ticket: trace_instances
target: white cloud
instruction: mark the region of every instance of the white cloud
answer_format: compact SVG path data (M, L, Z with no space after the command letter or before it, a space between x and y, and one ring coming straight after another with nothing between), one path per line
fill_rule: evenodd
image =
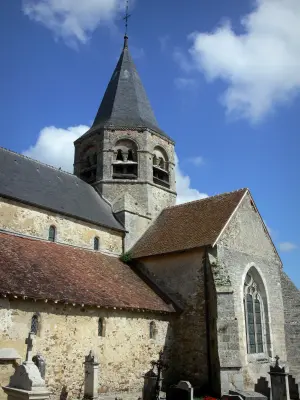
M294 250L297 249L298 246L296 244L289 242L281 242L283 243L279 243L279 249L283 252L289 252Z
M73 172L74 147L73 142L90 128L84 125L78 125L80 126L70 127L66 129L58 128L52 126L43 128L40 133L36 143L23 152L24 155L69 172Z
M175 173L176 171L176 178L177 200L177 204L185 203L191 201L208 197L208 195L204 193L199 192L198 190L191 187L191 181L189 176L184 174L179 165L179 161L177 155L175 155L176 168Z
M79 125L65 129L52 126L43 128L40 133L36 143L23 152L24 155L69 172L73 172L74 147L73 142L90 128L84 125ZM203 198L208 196L205 194L200 192L196 189L192 188L189 176L185 175L180 168L178 158L176 155L176 172L177 190L178 194L177 201L178 204L185 202Z
M187 160L195 166L200 166L204 164L204 160L203 157L199 156L194 156L196 157L192 157Z
M85 44L95 29L101 24L110 23L122 12L124 12L124 0L23 0L23 12L31 19L43 25L52 31L56 38L62 38L68 45L75 46L79 43Z
M181 77L179 78L175 78L174 83L176 88L180 90L193 89L195 89L197 85L197 83L195 79L189 78L185 78Z
M291 101L300 91L300 0L256 0L254 10L240 20L243 33L239 34L235 33L229 21L227 21L210 33L196 32L189 36L193 43L189 51L193 61L187 62L186 58L178 51L176 57L183 70L188 71L191 63L204 73L209 81L220 79L226 82L228 86L222 97L222 101L228 113L238 117L245 117L256 123L273 110L275 106Z

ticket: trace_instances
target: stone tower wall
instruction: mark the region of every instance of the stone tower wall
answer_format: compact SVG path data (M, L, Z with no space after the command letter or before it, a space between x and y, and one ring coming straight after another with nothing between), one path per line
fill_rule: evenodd
M97 153L97 179L93 184L102 196L112 204L113 210L116 214L119 220L124 224L127 232L125 239L125 250L129 250L132 246L143 234L149 225L162 210L167 207L175 204L176 200L175 165L175 158L174 143L169 139L148 130L110 130L106 129L76 143L74 171L78 175L80 175L80 158L86 148L93 147ZM124 139L133 141L137 147L138 161L138 178L134 180L128 179L113 179L113 164L116 155L114 151L117 142ZM167 188L153 182L153 154L156 147L162 148L167 155L169 163L169 169L170 187Z

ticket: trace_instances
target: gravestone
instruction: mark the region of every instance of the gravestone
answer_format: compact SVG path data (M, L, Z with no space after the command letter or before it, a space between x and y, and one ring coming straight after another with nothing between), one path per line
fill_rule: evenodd
M271 379L271 386L272 400L290 400L289 389L288 379L288 375L285 371L285 367L280 367L279 364L279 358L277 355L275 358L276 361L274 366L270 365L270 372L269 372Z
M42 378L39 370L32 360L33 342L34 334L30 332L25 342L27 346L26 358L24 362L16 368L14 374L11 376L10 381L8 386L3 387L4 392L8 395L8 400L19 400L23 399L32 400L34 399L45 400L49 399L50 393L47 389L44 379Z
M235 390L237 391L231 390L229 392L230 395L238 395L243 400L267 400L267 397L259 393L253 391Z
M98 384L99 362L98 362L96 357L92 350L89 353L85 358L84 367L85 365L85 373L84 394L84 398L87 399L96 399L98 396Z
M166 400L193 400L193 388L189 381L180 381L177 385L173 385L169 387L166 393Z
M158 375L151 369L144 375L144 383L143 387L142 396L143 400L154 400L156 399L157 383Z

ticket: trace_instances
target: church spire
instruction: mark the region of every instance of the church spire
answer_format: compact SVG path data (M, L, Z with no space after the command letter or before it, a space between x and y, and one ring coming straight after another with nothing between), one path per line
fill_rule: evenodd
M99 128L106 128L119 129L117 128L139 129L148 128L164 135L163 131L159 127L141 80L139 76L129 51L128 41L128 37L125 33L124 40L124 46L118 62L109 82L91 129L92 130Z

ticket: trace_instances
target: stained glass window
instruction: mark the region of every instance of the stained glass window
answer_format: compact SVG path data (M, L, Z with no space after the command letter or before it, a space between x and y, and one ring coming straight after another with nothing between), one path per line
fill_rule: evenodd
M247 342L248 353L264 353L264 331L263 308L263 304L259 290L257 284L254 280L252 276L248 273L245 280L244 293L245 322L246 326Z

